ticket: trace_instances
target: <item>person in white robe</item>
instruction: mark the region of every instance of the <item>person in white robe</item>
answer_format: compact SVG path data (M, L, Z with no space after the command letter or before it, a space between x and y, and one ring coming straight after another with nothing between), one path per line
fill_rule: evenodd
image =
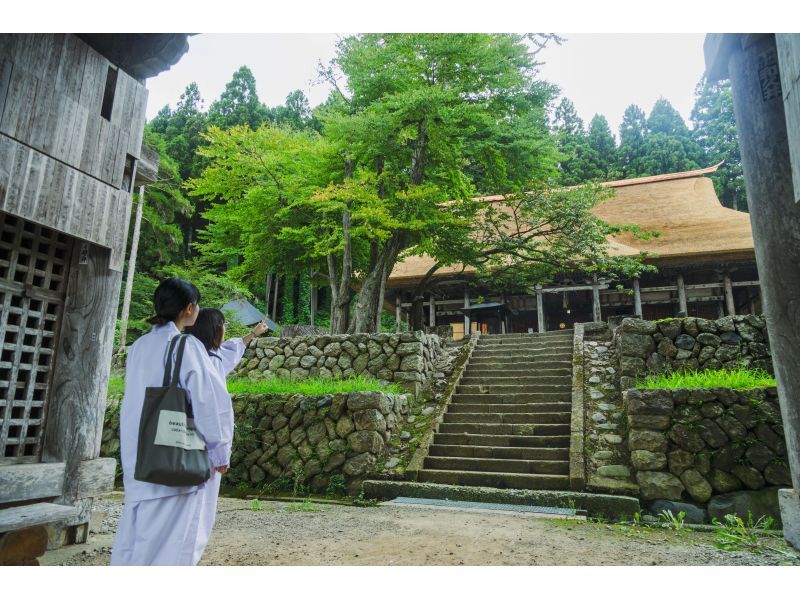
M243 337L224 340L225 330L225 315L218 309L201 309L194 325L187 328L186 332L195 336L201 341L208 352L215 372L223 382L241 360L246 347L250 341L266 332L267 328L263 321ZM221 480L221 475L213 475L200 490L199 525L195 554L199 560L209 540L214 524ZM233 417L232 404L229 395L226 401L219 395L220 402L217 407L221 418Z
M134 478L138 444L139 426L146 388L162 386L168 348L171 339L196 320L199 309L199 291L187 281L173 278L161 283L155 293L155 316L153 329L135 341L129 350L126 365L126 385L120 412L120 435L125 501L112 550L111 565L196 565L202 553L196 550L201 529L202 488L209 482L194 486L176 487L139 481ZM193 410L195 427L207 446L210 467L217 477L228 470L233 433L233 414L221 413L218 406L231 400L224 383L220 378L203 344L193 336L187 339L179 379L181 387L186 391Z

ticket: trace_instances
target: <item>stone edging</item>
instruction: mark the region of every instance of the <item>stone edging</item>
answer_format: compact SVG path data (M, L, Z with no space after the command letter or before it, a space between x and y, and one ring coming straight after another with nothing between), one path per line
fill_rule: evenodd
M433 441L434 435L438 430L439 426L467 366L473 351L480 337L480 333L476 332L471 337L464 350L464 354L458 358L461 362L454 371L449 385L444 397L437 407L438 412L433 420L433 424L422 438L419 446L410 460L405 473L405 478L416 482L419 471L423 468L424 460L428 455L429 448Z
M584 326L578 322L574 327L573 346L572 402L571 412L569 461L569 488L574 491L580 491L584 489L585 481L584 441L584 407L583 403L584 381L584 359L583 352Z

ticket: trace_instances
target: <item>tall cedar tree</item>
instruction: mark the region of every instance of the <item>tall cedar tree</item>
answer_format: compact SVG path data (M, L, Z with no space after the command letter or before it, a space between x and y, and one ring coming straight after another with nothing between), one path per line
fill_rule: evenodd
M736 210L747 211L746 193L737 133L730 82L726 81L709 83L702 79L695 90L696 100L691 116L693 124L693 137L705 153L705 161L707 165L715 164L724 161L719 170L711 176L717 193L723 205Z

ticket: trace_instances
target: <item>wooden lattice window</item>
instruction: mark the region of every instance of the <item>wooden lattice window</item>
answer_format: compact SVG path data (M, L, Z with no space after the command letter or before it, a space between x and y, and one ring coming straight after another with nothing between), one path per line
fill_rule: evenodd
M36 462L40 457L48 394L54 360L61 313L64 303L72 245L71 239L64 234L0 211L0 462Z

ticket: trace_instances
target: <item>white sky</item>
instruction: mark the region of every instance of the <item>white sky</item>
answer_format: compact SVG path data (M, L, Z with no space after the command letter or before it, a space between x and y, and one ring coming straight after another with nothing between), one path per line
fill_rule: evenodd
M587 125L596 112L604 115L616 136L625 109L629 104L636 103L648 113L659 96L666 97L687 121L694 101L694 88L704 70L702 47L704 34L559 34L568 39L562 46L553 45L540 53L538 58L546 63L541 67L541 77L559 86L564 94L571 99ZM150 120L166 103L174 107L185 87L192 81L197 82L206 107L221 94L236 69L245 64L253 70L260 99L270 106L282 104L290 91L301 88L314 107L325 99L329 89L328 85L314 84L318 59L326 63L335 55L336 34L286 34L204 34L189 38L190 49L173 68L146 82L150 92L147 115Z

